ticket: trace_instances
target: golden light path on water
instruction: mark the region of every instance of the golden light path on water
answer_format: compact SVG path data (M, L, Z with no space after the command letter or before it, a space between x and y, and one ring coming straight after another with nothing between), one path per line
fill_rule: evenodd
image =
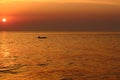
M4 57L8 57L10 54L8 44L7 45L5 40L4 40L4 44L1 44L0 48L2 49L1 52L2 50L2 54ZM5 39L6 35L6 33L4 31L1 36L1 41L3 39Z
M13 65L15 63L9 59L9 58L11 54L9 51L9 47L5 38L6 37L6 33L4 31L1 35L1 41L2 41L4 42L0 44L0 71L3 71L8 69L6 68L5 70L4 67L8 67L8 68Z

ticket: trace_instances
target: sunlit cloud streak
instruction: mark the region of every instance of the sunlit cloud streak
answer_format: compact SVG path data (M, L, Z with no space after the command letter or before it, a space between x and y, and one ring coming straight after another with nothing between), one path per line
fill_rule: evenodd
M96 4L100 4L113 5L120 5L120 1L118 0L1 0L0 3L3 4L10 3L23 2L29 2L27 3L32 2L48 2L61 3L90 3L94 4L92 3Z

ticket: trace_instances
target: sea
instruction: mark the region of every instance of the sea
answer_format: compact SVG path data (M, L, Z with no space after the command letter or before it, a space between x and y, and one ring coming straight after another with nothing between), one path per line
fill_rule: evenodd
M49 32L29 31L18 31L20 32L14 31L1 31L0 34L0 80L120 80L120 32Z

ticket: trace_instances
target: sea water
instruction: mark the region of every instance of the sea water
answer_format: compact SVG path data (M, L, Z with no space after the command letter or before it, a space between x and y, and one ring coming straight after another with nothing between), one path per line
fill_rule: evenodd
M33 32L35 31L29 32L24 32L26 31L22 32L0 32L0 80L84 80L86 79L91 80L95 79L96 80L103 80L101 79L108 80L119 80L120 78L120 33L94 32ZM39 37L47 37L42 39L38 38Z

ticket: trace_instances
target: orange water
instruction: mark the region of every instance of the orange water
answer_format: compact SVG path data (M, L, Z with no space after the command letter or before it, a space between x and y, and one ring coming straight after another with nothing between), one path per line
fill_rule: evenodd
M119 80L120 78L120 33L84 33L76 32L78 33L68 32L59 32L55 33L49 32L0 32L0 80ZM38 39L38 36L47 37L46 39Z

